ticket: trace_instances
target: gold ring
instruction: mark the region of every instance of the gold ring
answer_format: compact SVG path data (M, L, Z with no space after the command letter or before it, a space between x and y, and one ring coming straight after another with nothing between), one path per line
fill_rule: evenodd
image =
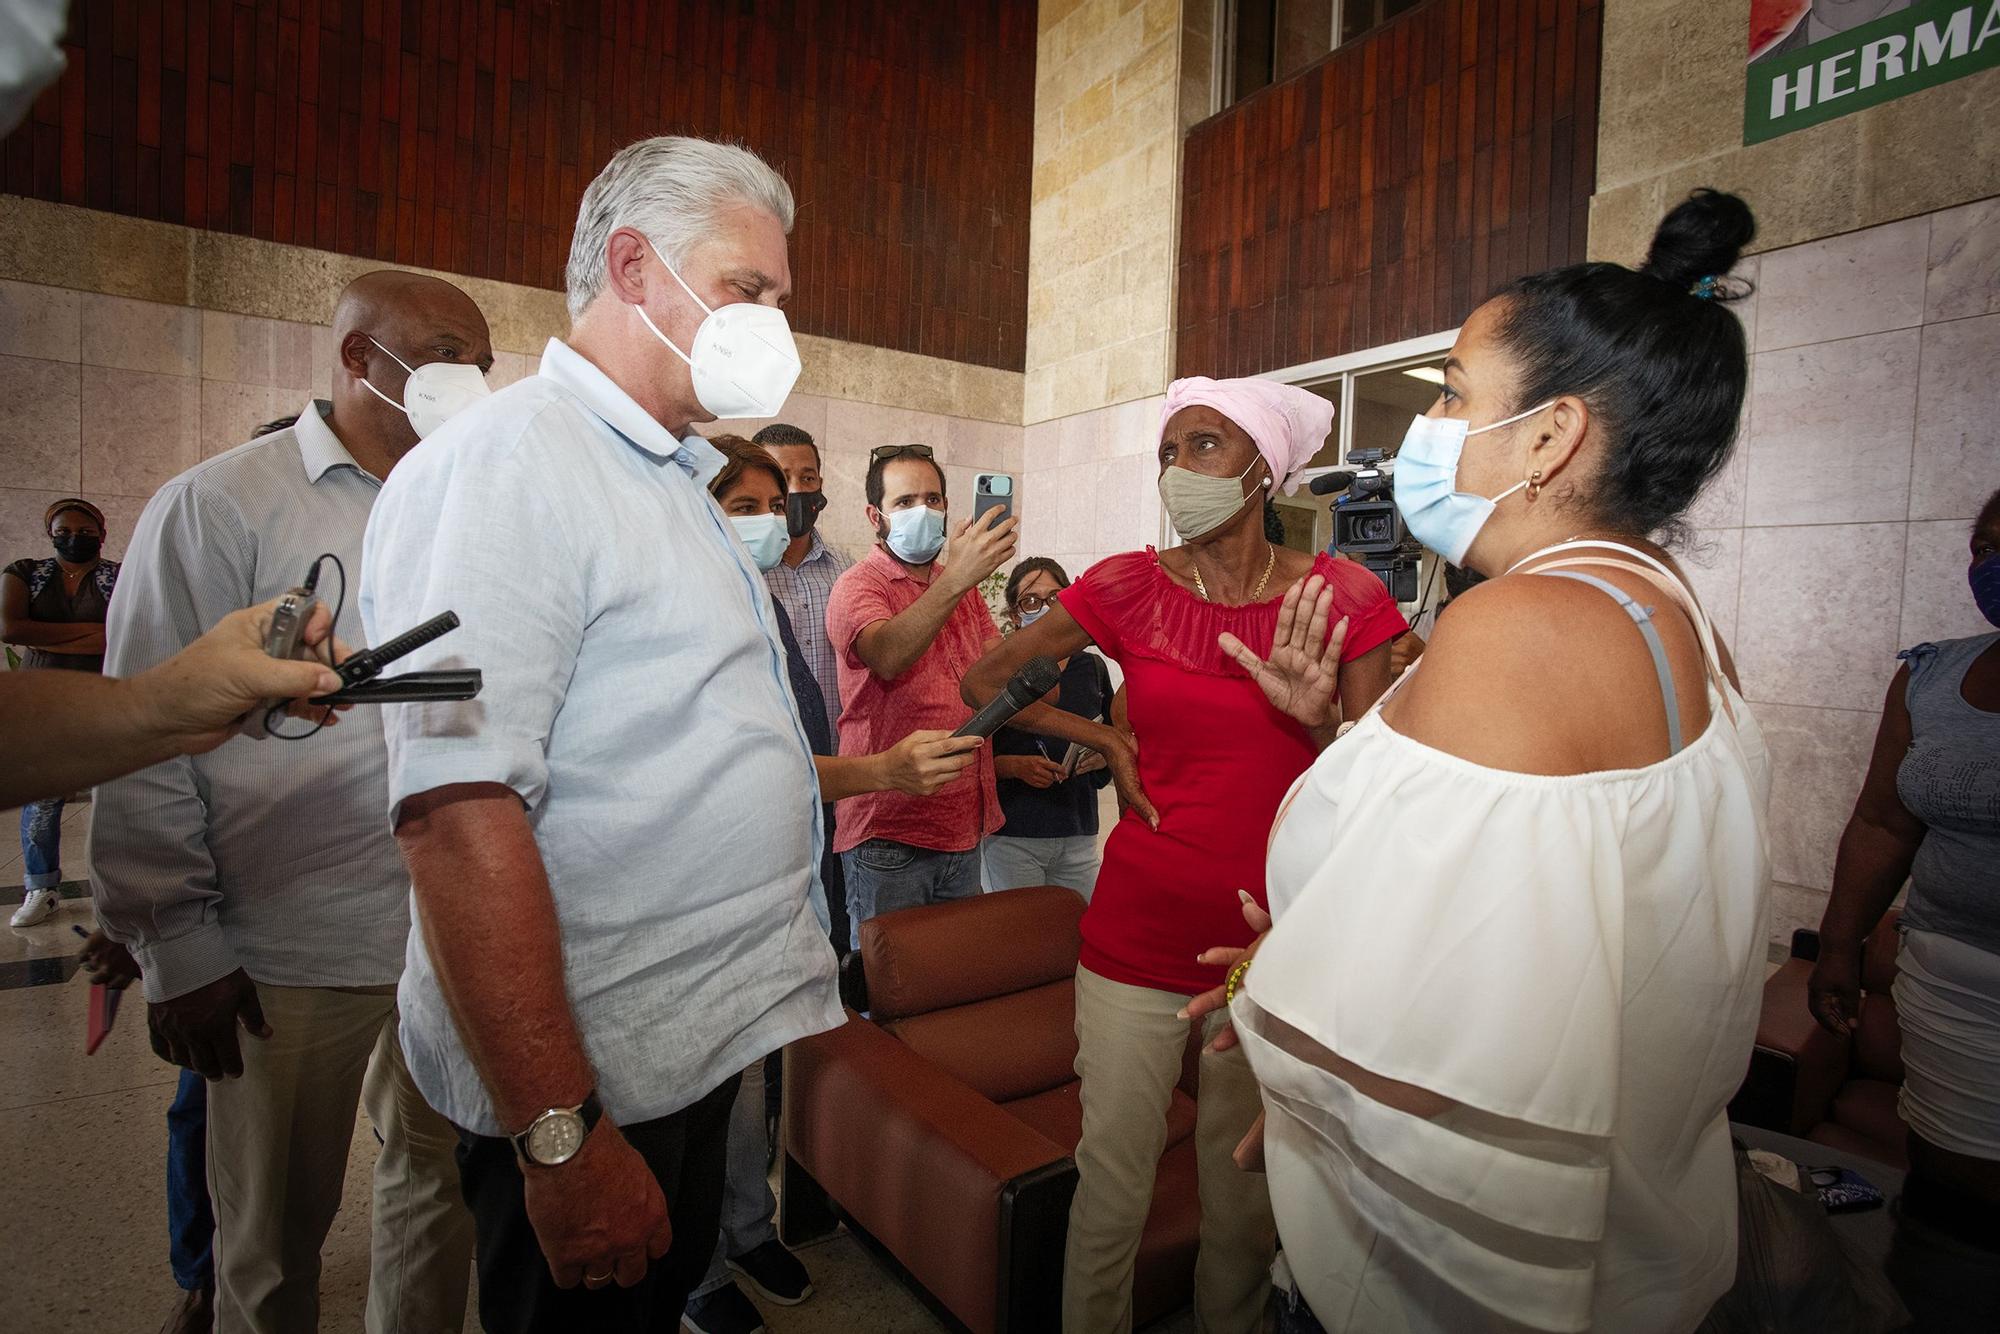
M1243 981L1252 960L1248 958L1242 960L1228 972L1225 983L1225 1004L1232 1004L1236 993Z
M610 1282L614 1275L613 1273L597 1274L586 1273L583 1278L586 1284L599 1285Z

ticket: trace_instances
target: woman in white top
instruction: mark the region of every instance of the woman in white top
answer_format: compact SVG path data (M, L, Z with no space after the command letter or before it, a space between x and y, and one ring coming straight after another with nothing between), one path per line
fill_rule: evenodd
M1669 557L1648 536L1671 528L1728 455L1745 389L1746 351L1723 278L1755 227L1740 199L1701 190L1668 215L1641 270L1589 263L1522 279L1474 312L1456 340L1439 402L1413 424L1397 462L1397 504L1420 541L1488 579L1453 602L1419 664L1299 780L1277 820L1268 863L1273 927L1250 951L1211 951L1210 962L1232 961L1233 1023L1262 1085L1267 1119L1239 1157L1263 1156L1294 1292L1291 1328L1364 1331L1599 1330L1623 1334L1686 1334L1732 1282L1737 1254L1735 1178L1724 1106L1742 1077L1754 1036L1766 946L1766 754L1723 649ZM1303 688L1318 676L1283 626L1268 660L1230 650L1273 693ZM1189 1006L1199 1014L1224 1002L1213 992Z

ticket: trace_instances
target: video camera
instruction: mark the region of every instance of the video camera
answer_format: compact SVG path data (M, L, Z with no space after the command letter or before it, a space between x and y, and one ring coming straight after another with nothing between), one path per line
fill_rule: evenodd
M1357 449L1348 454L1346 469L1321 475L1310 481L1309 490L1316 495L1333 495L1332 510L1334 533L1329 549L1357 560L1382 580L1393 601L1405 603L1416 601L1419 591L1419 563L1423 547L1410 534L1394 502L1393 461L1380 449Z

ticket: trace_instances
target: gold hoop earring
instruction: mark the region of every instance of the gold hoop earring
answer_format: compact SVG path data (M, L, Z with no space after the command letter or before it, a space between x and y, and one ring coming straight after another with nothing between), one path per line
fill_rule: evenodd
M1538 469L1533 472L1528 480L1527 487L1527 493L1531 501L1538 499L1542 489L1542 471Z

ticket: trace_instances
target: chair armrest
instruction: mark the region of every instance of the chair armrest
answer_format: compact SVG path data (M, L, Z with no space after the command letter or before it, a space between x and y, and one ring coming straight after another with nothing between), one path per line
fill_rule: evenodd
M1065 1150L868 1021L850 1013L843 1027L793 1043L785 1050L784 1121L787 1152L855 1222L891 1252L937 1299L973 1329L993 1328L1003 1289L998 1262L1004 1251L1003 1204L1055 1171L1075 1171Z
M1814 964L1797 958L1786 961L1766 982L1756 1041L1758 1054L1768 1054L1789 1062L1794 1072L1787 1133L1801 1135L1827 1118L1834 1096L1849 1076L1852 1042L1838 1037L1821 1027L1813 1017L1807 1004L1807 984Z

